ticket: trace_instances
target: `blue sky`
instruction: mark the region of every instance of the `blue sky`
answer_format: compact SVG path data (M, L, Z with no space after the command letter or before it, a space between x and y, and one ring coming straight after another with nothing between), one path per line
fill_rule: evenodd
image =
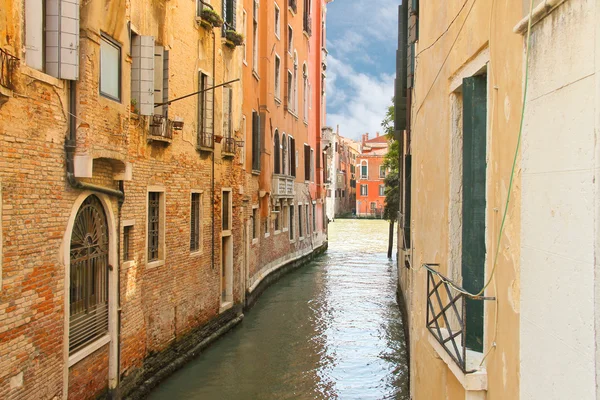
M401 0L335 0L327 6L327 47L329 52L327 74L327 125L334 128L340 124L340 135L358 140L363 133L369 132L373 138L376 131L382 132L381 122L392 99L395 70L395 55L397 44L397 10Z

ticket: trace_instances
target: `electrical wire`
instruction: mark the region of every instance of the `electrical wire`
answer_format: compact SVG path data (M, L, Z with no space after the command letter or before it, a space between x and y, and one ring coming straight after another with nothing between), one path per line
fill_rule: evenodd
M474 0L459 30L455 39L452 44L437 73L430 87L424 97L422 101L415 114L415 118L417 117L420 111L425 103L425 101L431 92L445 65L453 49L456 44L465 25L468 19L469 15L470 15L477 0Z
M435 45L450 29L454 23L460 15L464 9L469 0L465 0L465 1L461 7L457 14L452 20L448 26L442 34L438 36L438 38L434 40L435 41L428 46L417 53L416 56L417 57L421 54ZM475 3L476 0L474 0Z

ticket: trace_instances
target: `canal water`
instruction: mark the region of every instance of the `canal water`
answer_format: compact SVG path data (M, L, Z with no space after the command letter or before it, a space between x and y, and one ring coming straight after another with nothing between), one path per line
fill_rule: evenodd
M198 357L165 381L150 395L150 399L246 399L250 400L317 399L408 399L407 356L400 313L395 300L396 280L396 266L386 258L388 230L388 222L369 220L337 220L329 225L329 250L309 264L287 275L266 290L246 316L241 324L202 353Z

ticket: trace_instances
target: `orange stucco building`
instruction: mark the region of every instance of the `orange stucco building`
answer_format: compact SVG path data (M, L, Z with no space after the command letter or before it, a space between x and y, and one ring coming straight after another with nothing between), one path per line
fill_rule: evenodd
M383 214L385 198L385 186L384 181L387 171L382 165L385 157L388 151L388 140L385 136L381 136L377 132L375 138L369 139L369 133L362 136L362 153L358 156L356 164L357 175L356 192L356 214L360 217L374 217L381 218Z

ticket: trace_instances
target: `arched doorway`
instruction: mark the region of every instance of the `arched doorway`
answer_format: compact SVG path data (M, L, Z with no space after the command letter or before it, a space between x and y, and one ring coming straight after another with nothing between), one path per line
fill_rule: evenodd
M109 324L109 236L106 215L101 201L94 195L89 195L82 203L77 213L73 226L70 243L69 318L69 353L72 354L98 339L108 334Z

